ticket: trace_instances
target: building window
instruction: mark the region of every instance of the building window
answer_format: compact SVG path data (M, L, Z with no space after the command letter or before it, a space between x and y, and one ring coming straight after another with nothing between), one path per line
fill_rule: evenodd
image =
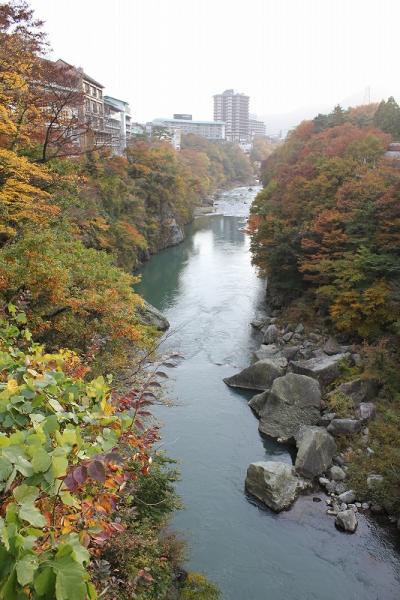
M98 96L101 100L102 98L102 91L100 90L98 90Z

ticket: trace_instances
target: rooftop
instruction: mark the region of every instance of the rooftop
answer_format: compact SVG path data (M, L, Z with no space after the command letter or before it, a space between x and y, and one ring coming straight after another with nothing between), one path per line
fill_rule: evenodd
M167 122L170 123L182 123L188 125L188 124L209 125L225 125L225 121L203 120L193 120L183 119L163 118L158 118L153 120L153 123Z

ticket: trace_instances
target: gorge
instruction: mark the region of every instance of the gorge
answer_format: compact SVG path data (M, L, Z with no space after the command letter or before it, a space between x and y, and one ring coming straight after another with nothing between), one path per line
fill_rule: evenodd
M399 583L398 541L389 531L361 515L356 535L349 536L337 531L325 514L325 502L314 503L312 495L300 497L293 509L276 515L245 494L244 481L248 464L257 461L279 461L292 464L291 449L257 433L257 420L246 403L253 393L230 389L222 381L250 363L261 341L260 334L249 324L265 303L265 285L251 265L248 237L244 230L250 205L257 191L238 188L222 194L214 214L199 217L187 229L187 236L181 245L163 250L141 268L142 281L137 288L144 298L163 312L170 322L172 333L164 343L162 351L178 351L184 358L168 370L169 379L168 390L174 406L157 408L156 415L163 425L163 447L169 455L179 460L182 480L178 487L185 509L176 514L173 527L183 532L189 542L191 551L190 568L204 572L219 585L224 600L257 600L261 598L292 598L297 600L376 599L395 600Z

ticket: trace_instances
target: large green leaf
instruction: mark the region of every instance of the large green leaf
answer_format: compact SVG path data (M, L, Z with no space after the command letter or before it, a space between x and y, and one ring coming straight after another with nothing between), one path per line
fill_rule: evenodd
M33 582L35 572L38 568L38 561L37 557L33 554L27 554L16 563L16 569L18 582L23 586Z
M47 523L44 517L37 507L32 503L25 503L21 505L19 512L19 517L32 525L36 527L44 527Z
M35 473L40 473L44 472L48 470L52 462L51 456L42 448L36 448L32 460L32 466Z
M13 468L11 462L7 459L4 457L0 457L0 480L2 481L6 481L12 472Z
M67 555L55 560L54 564L54 568L56 572L56 600L85 600L87 591L87 586L85 581L86 575L85 571L82 566L73 559L71 555Z
M51 567L47 567L36 575L34 579L34 588L39 597L47 600L53 600L54 596L56 576L52 568Z
M61 477L65 475L68 467L68 461L66 457L64 456L54 456L53 454L52 461L52 466L51 470L54 477L57 478Z
M39 490L37 487L31 486L24 484L16 487L13 492L14 496L19 504L29 503L33 503L37 498L39 494Z

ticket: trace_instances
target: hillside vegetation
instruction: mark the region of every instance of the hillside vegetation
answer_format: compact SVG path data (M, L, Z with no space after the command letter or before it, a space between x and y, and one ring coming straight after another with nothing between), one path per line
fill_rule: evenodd
M251 219L253 261L268 278L268 298L274 306L285 306L288 312L295 310L308 314L310 322L321 324L346 342L359 344L363 355L364 367L362 376L377 379L381 387L378 418L370 424L369 445L375 454L368 458L360 450L357 460L357 483L362 486L366 473L384 474L386 484L381 496L400 509L400 345L400 163L385 156L390 142L397 140L400 133L400 108L391 97L379 105L370 105L345 111L338 107L329 115L319 115L312 121L304 122L290 133L285 143L268 158L263 167L263 189L253 205Z

